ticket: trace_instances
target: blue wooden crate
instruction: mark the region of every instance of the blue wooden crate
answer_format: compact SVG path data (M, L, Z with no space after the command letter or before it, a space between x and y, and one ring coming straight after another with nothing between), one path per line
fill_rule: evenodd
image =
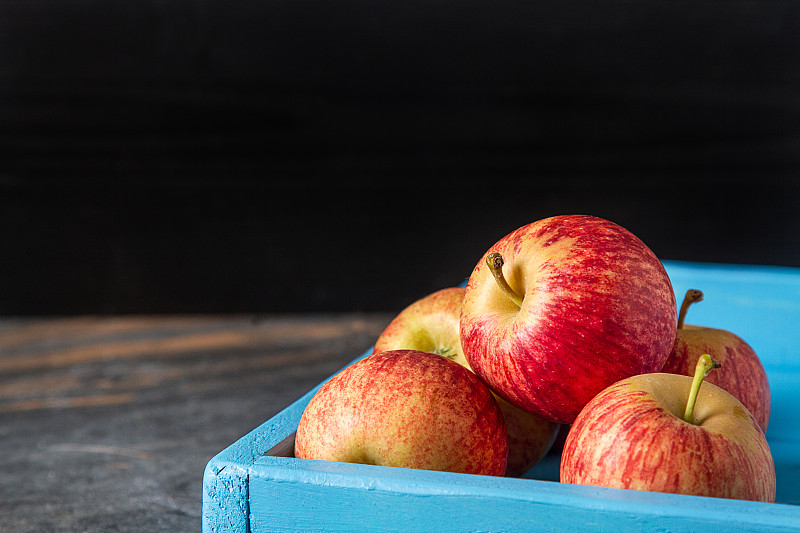
M800 412L800 310L800 269L775 267L665 262L679 302L688 288L702 289L706 300L693 306L686 323L729 329L745 339L756 350L766 368L772 392L772 410L767 436L775 462L777 474L777 503L773 504L571 485L557 482L559 456L553 453L522 478L512 479L297 459L292 457L294 433L304 408L321 384L213 458L206 467L203 485L203 529L204 533L287 531L318 532L363 532L566 531L730 531L757 532L800 531Z

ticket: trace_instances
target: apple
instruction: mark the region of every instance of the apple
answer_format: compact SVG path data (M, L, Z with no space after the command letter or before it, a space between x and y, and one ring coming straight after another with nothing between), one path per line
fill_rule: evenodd
M465 287L451 287L436 291L412 303L395 316L379 336L373 348L373 353L394 349L415 349L441 355L467 366L461 349L459 331L460 312Z
M560 468L560 481L567 483L768 502L775 502L776 484L774 461L764 434L755 418L732 394L710 383L703 383L704 376L718 363L706 353L698 361L694 377L665 373L637 375L620 381L605 389L587 404L576 419L564 445Z
M468 363L461 349L459 329L460 313L465 287L449 287L432 293L414 302L402 310L388 325L376 341L373 351L378 352L396 349L414 349L439 354L469 368ZM558 431L559 425L516 407L500 397L496 397L507 426L509 451L506 477L520 477L536 464L549 452Z
M610 384L632 375L661 371L674 344L677 312L672 285L662 263L640 239L613 222L587 215L564 215L547 218L524 226L501 238L478 263L468 279L460 322L461 344L470 366L495 392L518 407L554 422L569 424L590 399Z
M485 475L502 476L506 471L508 444L505 425L501 411L491 391L470 371L457 363L439 355L415 350L393 350L373 354L347 367L335 375L316 392L303 412L296 432L295 457L302 458Z
M771 392L766 372L759 358L751 346L737 335L727 330L683 324L690 305L703 299L702 290L690 289L686 293L678 315L677 331L675 345L661 372L691 375L694 363L702 353L712 353L722 365L722 369L709 376L708 381L728 391L741 401L755 417L762 429L766 433L771 411Z

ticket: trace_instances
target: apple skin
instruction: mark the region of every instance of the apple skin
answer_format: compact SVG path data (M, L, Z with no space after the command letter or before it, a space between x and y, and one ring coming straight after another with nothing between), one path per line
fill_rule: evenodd
M682 419L692 381L692 377L665 373L655 373L627 378L608 387L589 402L578 416L567 437L561 457L560 481L568 483L691 495L774 502L776 486L774 461L764 435L753 415L731 394L710 383L703 383L697 396L692 425Z
M762 429L766 433L771 412L771 393L766 371L754 350L740 337L726 330L685 324L678 328L673 350L661 372L691 375L698 357L705 353L712 354L721 365L720 369L710 373L706 380L728 391L743 403L754 416Z
M313 396L300 419L295 440L295 457L302 458L485 475L502 476L506 469L508 450L507 435L501 411L490 390L470 371L457 363L438 355L414 350L394 350L373 354L349 366L334 376Z
M439 354L467 366L460 344L459 326L461 306L465 289L464 287L449 287L432 293L412 303L395 316L376 340L373 351L378 352L393 349L414 349Z
M569 424L588 401L607 386L631 375L661 371L674 344L677 312L672 284L661 262L643 242L621 226L600 218L584 215L564 215L544 219L519 228L499 240L487 253L499 252L505 260L502 271L512 290L524 298L519 308L498 286L484 258L480 260L468 280L461 316L461 344L470 366L496 393L523 409L555 422Z
M468 363L461 350L459 329L461 308L465 287L449 287L432 293L414 302L402 310L389 324L377 339L373 349L374 353L396 349L413 349L439 354L469 368ZM548 453L558 432L559 425L523 410L496 396L507 427L509 452L506 476L511 477L521 476L536 464Z

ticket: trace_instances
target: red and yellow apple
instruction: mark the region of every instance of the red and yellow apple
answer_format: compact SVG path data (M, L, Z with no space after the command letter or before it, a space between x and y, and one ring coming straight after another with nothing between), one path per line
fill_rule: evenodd
M703 297L702 290L690 289L685 296L678 317L676 340L671 354L661 372L691 375L697 358L704 353L712 353L722 366L720 370L713 373L708 377L708 381L728 391L743 403L754 416L765 433L767 431L771 410L771 392L766 372L759 358L751 346L737 335L727 330L684 324L686 314L691 304L701 301Z
M389 324L377 339L373 351L378 352L397 349L415 349L442 355L469 369L468 364L461 348L459 331L460 311L465 289L461 287L450 287L432 293L414 302L402 310ZM507 428L509 452L506 476L516 477L525 473L543 458L551 447L558 431L559 425L516 407L500 397L496 397L502 411Z
M508 454L507 435L502 413L491 391L468 369L442 356L415 350L394 350L373 354L349 366L334 376L315 393L301 416L295 439L295 457L375 465L499 476L505 474Z
M460 320L461 345L471 368L498 394L519 407L554 422L571 423L586 403L608 385L632 375L661 370L674 344L677 312L672 284L661 262L643 242L621 226L600 218L582 215L567 215L548 218L523 226L500 239L478 263L468 280Z
M566 439L561 460L560 481L569 483L670 493L771 502L775 501L776 482L774 462L764 434L752 414L730 393L710 383L702 383L704 377L716 362L705 353L698 361L694 377L664 373L643 374L624 379L606 388L586 405L576 419Z

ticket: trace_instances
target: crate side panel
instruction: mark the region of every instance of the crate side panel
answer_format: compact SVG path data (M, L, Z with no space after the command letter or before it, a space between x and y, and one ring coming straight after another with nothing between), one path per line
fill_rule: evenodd
M634 532L666 529L674 533L711 530L738 532L763 532L800 531L800 510L786 506L733 501L564 485L554 483L503 479L488 479L483 476L471 476L473 483L467 478L398 469L397 474L377 467L368 473L363 465L325 465L327 471L313 468L306 470L296 464L287 470L279 462L271 469L266 464L262 475L252 476L250 489L251 527L253 533L272 531L345 532L448 532L481 531L525 532L540 528L555 532L575 531L576 525L583 531L605 531Z

